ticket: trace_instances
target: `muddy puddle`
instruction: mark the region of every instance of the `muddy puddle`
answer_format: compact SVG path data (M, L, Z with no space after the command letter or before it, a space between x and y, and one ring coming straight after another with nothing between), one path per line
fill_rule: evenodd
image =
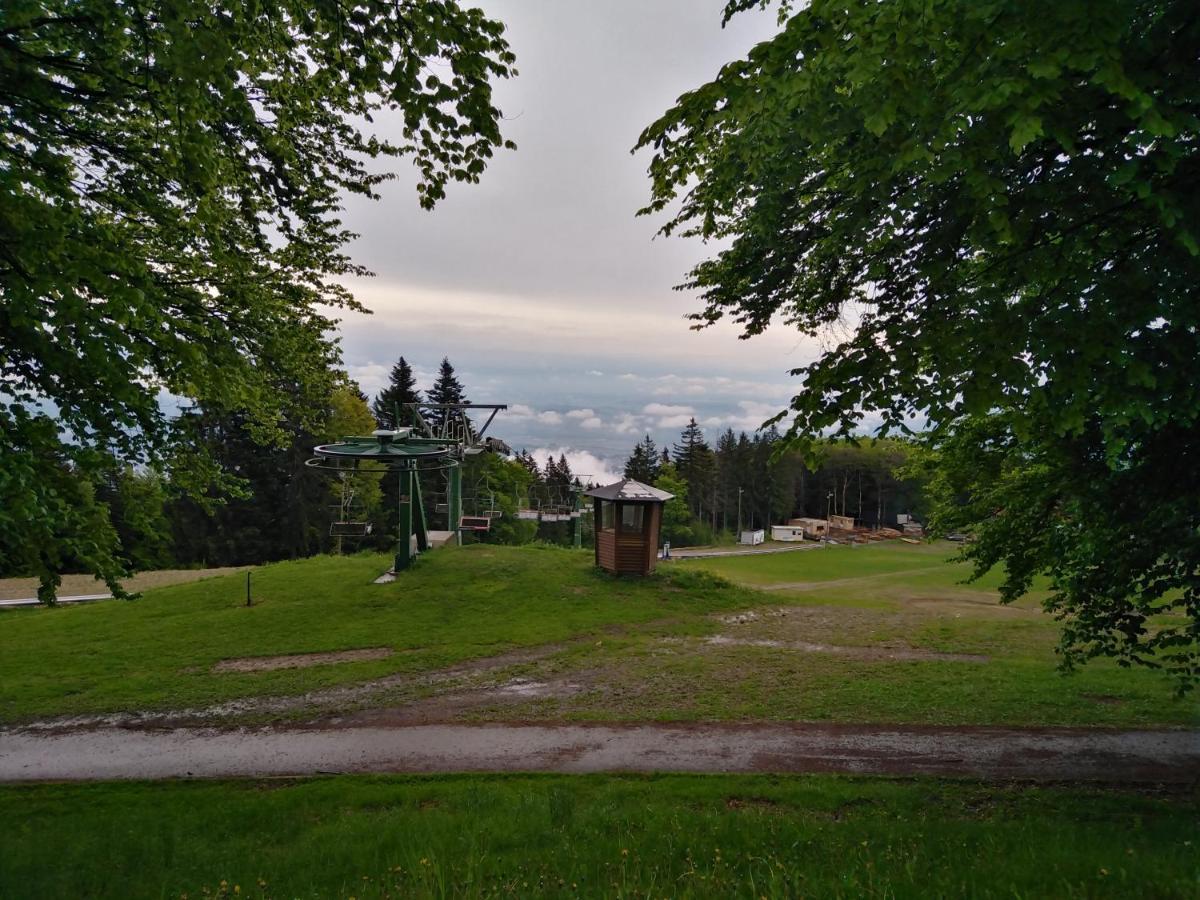
M106 714L57 717L23 724L13 730L35 733L111 727L126 728L166 728L243 720L272 716L320 716L338 714L381 699L386 702L389 695L421 694L431 689L440 689L464 691L479 683L493 678L505 669L546 659L566 649L564 644L551 644L475 659L443 669L414 673L398 673L374 680L321 689L298 695L241 698L205 707L158 711L135 711Z

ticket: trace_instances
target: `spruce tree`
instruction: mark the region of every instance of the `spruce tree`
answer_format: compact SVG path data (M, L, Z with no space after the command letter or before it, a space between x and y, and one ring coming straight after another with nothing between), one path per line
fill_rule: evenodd
M420 403L420 393L416 388L415 378L412 369L402 355L391 369L389 383L377 396L371 408L380 429L391 429L411 425L413 420L411 409L407 409L404 404Z
M565 454L561 454L556 462L552 455L548 459L546 470L546 484L559 488L566 488L570 486L573 476L569 463L565 458Z
M712 451L704 440L703 432L693 417L682 432L680 443L674 445L673 458L679 473L688 486L688 494L693 514L702 519L712 491L715 473L715 461Z
M528 471L532 477L534 483L542 481L542 474L536 459L526 449L522 449L516 456L516 461Z
M737 470L736 457L737 439L732 429L728 428L718 438L715 449L718 511L723 529L729 529L731 520L736 524L738 508L738 489L742 486L740 482L740 474Z
M635 447L624 466L624 476L649 485L654 483L658 476L661 467L660 458L654 443L648 434Z
M468 403L463 386L456 376L454 368L445 356L441 363L437 379L428 392L428 402L432 404L461 404ZM428 421L435 434L442 434L454 415L449 409L431 410Z

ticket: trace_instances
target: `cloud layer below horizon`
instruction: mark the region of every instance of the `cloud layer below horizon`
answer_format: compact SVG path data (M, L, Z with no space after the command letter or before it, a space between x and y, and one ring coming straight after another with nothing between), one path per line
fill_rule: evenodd
M684 93L713 77L721 67L776 31L774 11L751 11L720 28L721 0L660 0L653 4L622 0L598 5L581 0L536 5L514 0L481 0L486 12L505 22L521 75L496 87L505 132L519 147L496 157L478 185L456 185L432 214L418 209L411 172L386 184L381 202L347 199L345 224L361 236L349 247L352 257L379 277L345 282L374 315L346 313L340 326L346 368L370 396L378 392L400 354L414 366L420 386L427 387L443 355L451 360L473 401L509 403L492 428L516 447L568 456L572 464L614 473L637 440L647 432L661 445L677 440L680 428L694 417L712 438L724 428L752 431L785 407L800 385L787 373L813 359L819 347L782 325L746 342L725 322L696 333L685 317L701 307L695 296L673 290L694 263L713 250L683 239L653 239L658 222L634 214L648 200L647 154L630 155L640 131ZM381 135L396 134L399 123L381 115L376 121Z

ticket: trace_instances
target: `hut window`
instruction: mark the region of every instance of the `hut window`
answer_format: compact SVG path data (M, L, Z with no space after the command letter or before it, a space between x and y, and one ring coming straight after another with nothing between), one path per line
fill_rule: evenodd
M622 505L621 518L621 531L625 533L641 533L643 529L644 507L640 505L630 505Z
M602 502L597 500L601 513L601 529L612 531L615 527L615 504L611 502Z

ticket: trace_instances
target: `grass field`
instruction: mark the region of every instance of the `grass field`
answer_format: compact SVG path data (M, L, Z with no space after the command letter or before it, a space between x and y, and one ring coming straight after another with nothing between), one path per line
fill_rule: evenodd
M25 898L102 896L173 898L227 897L663 896L750 897L1195 897L1200 889L1200 803L1193 797L1075 788L1028 788L927 780L893 781L826 776L663 776L657 777L445 776L437 777L371 777L219 783L53 785L0 788L0 820L8 822L0 862L0 896Z
M0 613L0 718L10 723L53 715L192 708L245 697L285 697L399 675L360 704L409 707L423 720L809 720L937 724L1194 725L1198 718L1195 700L1173 698L1170 683L1155 672L1096 663L1067 678L1055 672L1057 624L1039 611L1036 594L1009 608L997 603L994 580L964 586L965 566L945 562L953 547L894 543L865 547L675 562L647 580L616 580L592 569L590 553L558 549L477 546L436 551L390 586L370 583L387 562L383 556L325 557L264 567L253 572L255 606L244 606L244 576L236 575L148 591L141 601ZM371 648L395 651L385 658L258 672L212 671L220 660ZM535 651L526 659L517 654L485 674L471 675L471 663L524 649ZM257 720L302 716L312 711L303 707L257 714ZM518 676L535 687L517 694L493 689ZM466 664L457 678L421 679Z

